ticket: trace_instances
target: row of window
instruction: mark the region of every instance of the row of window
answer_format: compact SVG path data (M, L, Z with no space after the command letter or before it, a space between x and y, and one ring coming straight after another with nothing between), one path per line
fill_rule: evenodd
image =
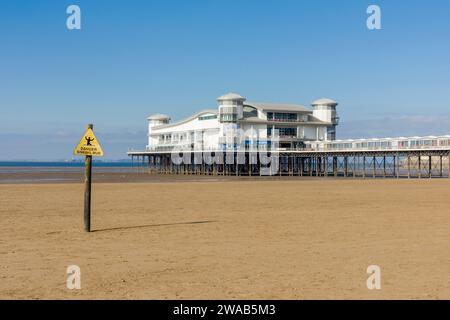
M223 107L219 108L219 113L222 114L233 114L237 113L237 108L235 107Z
M217 119L217 115L209 115L207 116L200 116L199 119L201 121L206 120Z
M280 113L268 112L267 115L267 119L270 121L297 121L298 119L297 114L295 113Z
M279 136L290 136L294 137L297 136L297 128L291 128L287 127L289 128L276 128L274 129L279 131ZM273 127L268 127L267 130L267 134L268 136L272 136Z
M236 106L241 105L242 107L243 103L242 101L234 100L224 100L226 101L221 101L220 105L229 105Z
M322 105L318 105L313 107L317 110L334 110L335 108L336 107Z
M236 122L237 120L237 114L221 114L219 119L221 123L222 122Z
M422 140L405 140L383 141L352 142L343 142L325 143L323 147L328 150L345 149L376 149L407 148L412 148L435 147L446 147L450 146L450 139L426 139Z

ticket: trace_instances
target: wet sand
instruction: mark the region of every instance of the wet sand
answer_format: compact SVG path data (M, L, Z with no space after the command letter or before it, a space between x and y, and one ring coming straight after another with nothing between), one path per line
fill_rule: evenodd
M316 179L313 177L283 176L273 176L269 177L265 176L238 176L230 175L231 176L194 175L151 174L143 168L139 170L131 168L116 168L112 167L106 168L97 168L93 167L93 183L127 183L131 182L136 183L186 182L213 181L259 181L264 180L271 181L278 180L282 181L289 180L299 180ZM82 183L84 180L84 168L80 167L76 168L50 168L23 167L19 168L0 168L0 184L53 184Z
M148 181L122 183L96 182L93 187L93 233L83 233L83 187L81 183L0 184L0 299L82 299L314 299L450 299L450 200L449 196L450 179L396 180L308 179L268 180L186 181L179 183L147 176ZM367 267L373 264L381 266L382 290L369 291L366 286ZM81 267L81 290L67 290L66 285L66 267L73 264Z

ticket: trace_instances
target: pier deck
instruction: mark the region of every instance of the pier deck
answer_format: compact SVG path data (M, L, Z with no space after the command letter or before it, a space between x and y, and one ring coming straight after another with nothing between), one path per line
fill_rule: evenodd
M156 172L163 174L235 175L242 176L276 175L281 176L349 177L372 178L382 177L401 178L436 178L449 177L450 157L450 148L434 147L406 149L365 149L323 150L291 150L281 149L262 153L250 150L234 151L206 150L168 151L147 150L127 152L137 170Z

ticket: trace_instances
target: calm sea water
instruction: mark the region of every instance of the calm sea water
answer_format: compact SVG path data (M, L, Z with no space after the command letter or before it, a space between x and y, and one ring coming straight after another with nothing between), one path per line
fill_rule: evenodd
M24 161L0 161L0 167L83 167L85 162L46 162ZM131 162L101 162L93 161L93 166L100 167L131 167Z
M45 162L23 161L5 161L0 163L0 173L30 172L75 172L83 170L84 166L84 162ZM101 162L93 161L93 167L97 168L97 171L104 172L126 172L131 171L132 167L131 162Z

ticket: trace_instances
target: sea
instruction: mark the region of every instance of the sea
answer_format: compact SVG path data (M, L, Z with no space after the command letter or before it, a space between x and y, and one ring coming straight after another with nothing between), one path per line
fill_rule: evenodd
M58 172L75 172L82 171L84 167L84 162L78 161L50 161L46 162L32 161L0 161L0 173L18 173ZM110 162L102 161L97 161L93 160L93 166L97 172L131 172L133 168L131 161L114 161Z

